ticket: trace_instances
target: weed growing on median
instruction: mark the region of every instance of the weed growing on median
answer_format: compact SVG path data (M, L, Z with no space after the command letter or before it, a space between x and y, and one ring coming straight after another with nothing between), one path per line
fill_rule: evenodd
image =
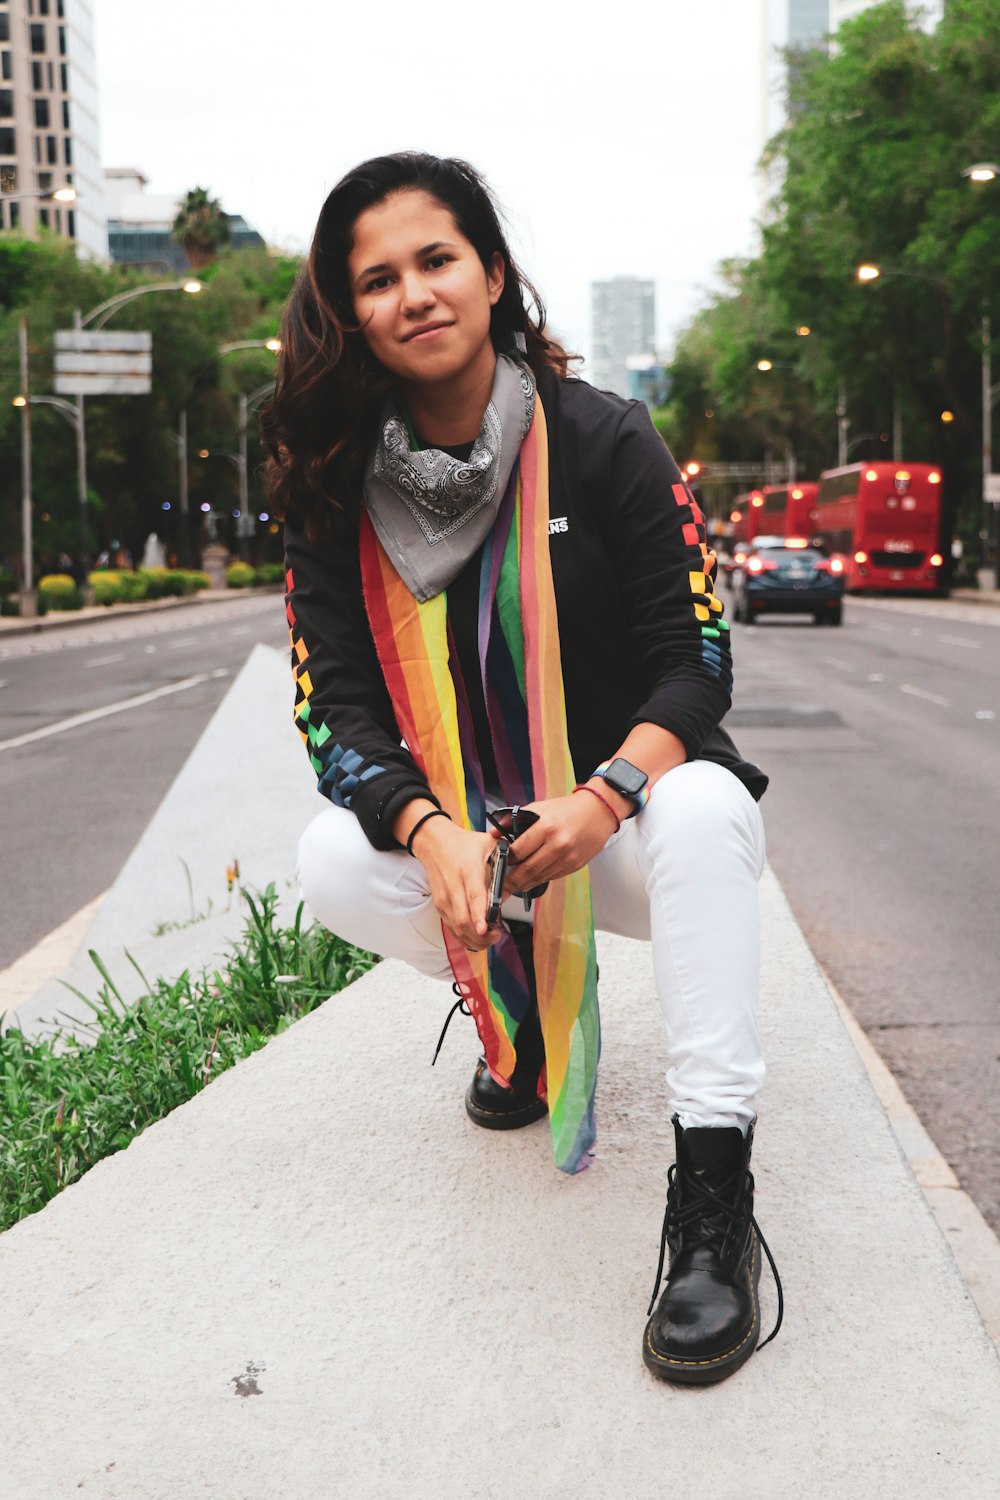
M243 891L249 916L243 933L218 970L193 977L186 971L175 982L143 980L146 991L138 1001L125 1004L97 953L89 954L103 981L97 1001L81 996L94 1014L94 1021L38 1040L12 1029L0 1038L0 1232L37 1210L101 1159L129 1145L134 1136L201 1090L212 1078L256 1050L378 962L316 925L303 930L301 904L291 927L278 927L274 885L256 898Z

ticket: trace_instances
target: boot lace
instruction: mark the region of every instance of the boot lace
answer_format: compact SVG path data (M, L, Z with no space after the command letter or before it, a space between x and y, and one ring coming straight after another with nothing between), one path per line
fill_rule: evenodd
M647 1315L651 1317L662 1281L668 1238L682 1236L685 1248L704 1243L724 1256L731 1245L738 1243L745 1223L745 1211L738 1206L739 1195L735 1192L737 1177L732 1177L715 1188L702 1173L685 1175L683 1199L678 1185L678 1166L675 1162L669 1169L667 1203L663 1223L655 1284ZM777 1335L783 1320L783 1289L775 1261L755 1217L752 1213L750 1221L768 1261L775 1283L778 1304L775 1325L767 1338L757 1345L757 1353ZM747 1191L752 1194L754 1185L753 1174L746 1171Z
M471 1016L471 1011L467 1006L465 993L458 982L453 982L452 991L458 998L449 1011L441 1031L433 1057L431 1065L435 1065L443 1045L450 1024L455 1014L459 1012L466 1016Z

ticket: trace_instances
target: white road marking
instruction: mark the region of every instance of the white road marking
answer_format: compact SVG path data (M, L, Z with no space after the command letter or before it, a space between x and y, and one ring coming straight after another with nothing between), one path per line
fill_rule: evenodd
M981 643L964 638L958 638L947 636L942 636L937 638L943 643L975 649L981 649Z
M250 627L238 627L227 632L228 636L233 637L246 635L250 633Z
M84 662L84 667L88 669L98 667L114 664L124 660L124 653L120 653L94 659Z
M202 673L99 709L88 711L57 723L0 742L0 752L19 747L47 737L73 729L107 716L149 703L163 697L191 688L207 681L230 675L226 669L216 669L209 673Z
M883 633L895 633L894 627L874 622L869 622L868 628L872 630L879 631Z
M838 659L828 657L824 659L828 664L846 672L850 672L854 669L850 665Z
M195 638L184 638L186 639L171 641L167 643L169 649L184 649L198 644Z
M884 675L880 673L873 673L868 675L868 682L877 683L884 681Z
M978 720L993 721L996 716L994 712L989 710L981 710L976 711L975 718Z
M944 698L921 689L903 683L900 687L901 692L933 703L939 706L949 706L948 700Z
M147 645L145 648L145 654L155 654L156 650L157 650L156 646Z

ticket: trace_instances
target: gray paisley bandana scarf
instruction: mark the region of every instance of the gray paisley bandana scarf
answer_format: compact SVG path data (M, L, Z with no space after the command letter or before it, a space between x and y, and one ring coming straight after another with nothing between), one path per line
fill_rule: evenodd
M503 353L497 359L494 383L480 433L468 458L462 461L436 448L411 451L407 423L391 397L382 415L379 439L366 474L364 490L366 506L379 540L411 593L422 603L438 595L450 584L481 545L493 525L515 463L534 414L535 379L528 366Z

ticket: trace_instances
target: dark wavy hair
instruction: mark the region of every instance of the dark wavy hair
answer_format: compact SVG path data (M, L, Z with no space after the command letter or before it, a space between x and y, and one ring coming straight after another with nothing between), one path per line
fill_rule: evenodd
M364 469L376 435L379 413L392 378L372 354L355 317L347 267L355 223L362 212L403 190L423 190L450 211L460 232L471 242L487 272L496 251L502 256L506 273L503 291L491 314L490 335L497 350L510 349L517 334L523 335L527 360L537 375L546 370L565 376L572 356L545 333L545 310L540 295L514 262L491 192L477 170L463 160L403 151L365 161L344 176L328 196L321 211L309 253L284 310L281 333L282 349L274 397L261 414L261 432L270 454L263 469L272 510L305 530L313 540L329 534L333 516L356 517L360 509Z

